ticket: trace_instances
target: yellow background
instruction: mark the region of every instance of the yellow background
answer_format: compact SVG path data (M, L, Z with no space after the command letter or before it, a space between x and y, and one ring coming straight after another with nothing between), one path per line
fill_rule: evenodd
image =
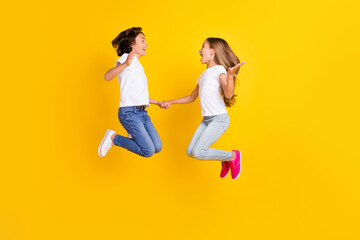
M151 1L65 1L7 2L1 9L2 32L1 87L2 124L0 180L0 239L207 239L360 239L359 220L360 209L359 148L359 4L355 1L287 1L283 0L263 1ZM213 147L226 150L239 149L243 152L243 169L239 180L219 179L220 163L198 161L185 156L186 147L201 120L199 102L186 105L176 105L165 111L151 105L149 113L163 141L163 151L147 160L115 146L103 160L97 154L98 146L107 128L125 133L118 121L119 87L116 79L110 82L103 80L104 73L114 65L117 56L110 43L119 32L133 26L142 26L148 42L147 56L140 58L148 78L150 97L157 100L166 100L190 94L206 65L201 65L198 51L206 37L224 37L241 60L247 62L240 72L236 107L229 110L231 122L229 129Z

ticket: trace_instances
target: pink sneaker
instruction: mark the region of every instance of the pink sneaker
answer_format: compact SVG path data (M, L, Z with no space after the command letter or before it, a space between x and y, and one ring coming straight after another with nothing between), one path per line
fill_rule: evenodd
M114 145L111 139L111 136L116 132L112 131L114 130L108 129L102 141L99 146L98 151L98 153L100 157L104 157L113 145Z
M229 171L229 165L227 161L222 161L224 162L221 162L222 167L220 175L221 178L225 178L227 175Z
M231 174L233 179L237 179L239 177L241 170L241 152L237 150L232 150L235 152L236 156L234 160L228 162L231 170Z

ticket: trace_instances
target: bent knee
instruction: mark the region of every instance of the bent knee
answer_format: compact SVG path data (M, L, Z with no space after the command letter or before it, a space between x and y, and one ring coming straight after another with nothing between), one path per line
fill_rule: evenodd
M155 147L155 153L159 153L162 149L162 142L161 144L157 144Z
M151 152L147 151L143 153L142 156L145 157L150 157L154 155L155 151Z
M203 160L204 159L204 155L202 150L193 150L191 153L192 157L199 160Z
M192 154L192 150L189 148L187 148L186 152L187 156L192 157L193 157Z
M144 149L142 149L142 154L140 154L144 157L152 157L150 156L154 155L155 151L155 149L153 146L152 148Z
M202 160L203 159L202 155L198 154L193 154L192 157L198 160Z

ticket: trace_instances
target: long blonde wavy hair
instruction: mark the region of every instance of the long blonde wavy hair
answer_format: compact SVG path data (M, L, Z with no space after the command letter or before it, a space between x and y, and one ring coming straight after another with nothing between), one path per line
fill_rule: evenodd
M229 68L236 66L240 62L238 58L234 53L226 41L220 38L215 38L211 37L206 39L210 46L210 48L215 50L215 55L214 59L216 63L216 64L224 66L227 72ZM221 93L223 98L226 106L230 107L234 105L236 101L236 95L235 94L229 99L226 98L223 90L222 88ZM234 81L234 86L236 86L237 75L240 69L239 69L235 72Z

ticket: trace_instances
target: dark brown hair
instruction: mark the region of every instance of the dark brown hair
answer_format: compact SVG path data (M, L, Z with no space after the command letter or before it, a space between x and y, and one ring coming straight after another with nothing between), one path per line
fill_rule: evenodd
M135 39L141 32L143 35L142 28L140 27L132 27L122 32L113 40L112 41L112 46L115 48L118 55L119 56L123 55L125 53L130 53L132 50L132 45L135 44Z
M224 66L226 70L237 65L240 62L238 58L234 53L226 41L220 38L207 38L206 40L209 44L211 49L215 49L215 55L214 59L217 65L218 64ZM235 97L238 96L234 94L229 100L225 97L223 89L222 89L221 93L223 97L226 106L229 107L233 106L236 101ZM234 86L236 86L235 82L237 78L237 75L239 71L239 69L235 72L234 81Z

